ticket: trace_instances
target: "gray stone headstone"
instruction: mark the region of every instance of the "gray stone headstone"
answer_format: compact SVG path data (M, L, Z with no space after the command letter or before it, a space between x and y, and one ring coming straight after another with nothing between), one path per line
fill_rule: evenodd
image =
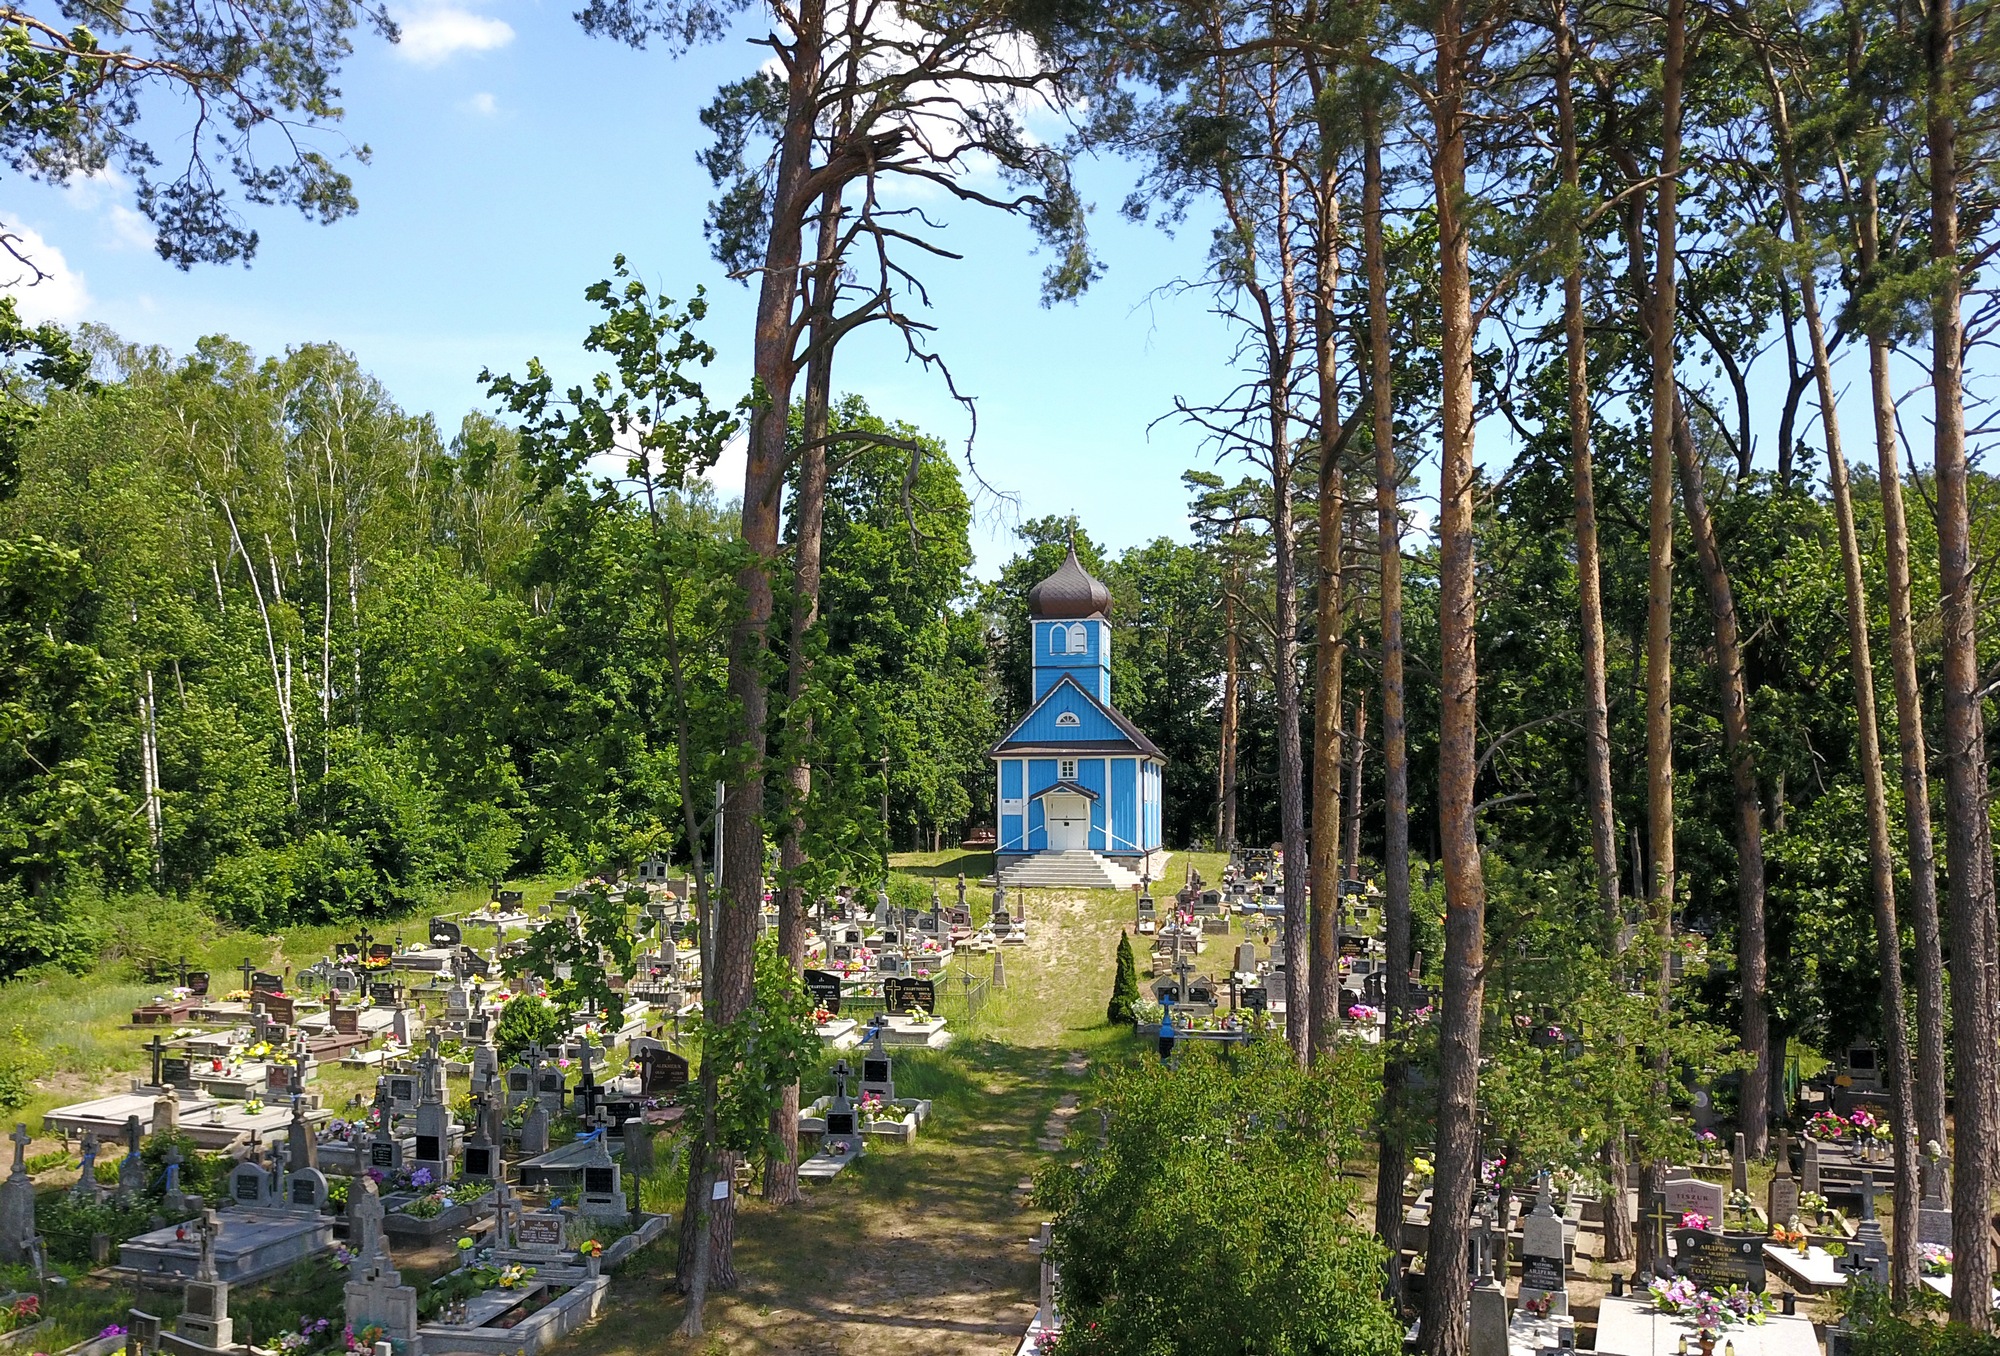
M1918 1244L1933 1244L1950 1247L1953 1242L1951 1207L1944 1197L1936 1174L1927 1174L1926 1189L1919 1202L1918 1227Z
M579 1209L586 1217L621 1218L629 1212L623 1187L621 1166L609 1154L604 1134L600 1133L595 1142L594 1151L583 1167L582 1188L579 1200Z
M416 1287L404 1285L382 1238L378 1234L374 1251L356 1262L352 1276L345 1288L345 1314L348 1326L357 1333L370 1326L379 1326L384 1332L384 1343L394 1350L415 1351L418 1323L418 1301Z
M538 1099L531 1106L520 1132L520 1146L522 1154L527 1157L533 1157L549 1152L549 1114L545 1104Z
M291 1172L286 1185L286 1195L283 1204L288 1208L304 1213L319 1214L327 1198L328 1188L327 1178L315 1168L303 1167Z
M1818 1142L1809 1137L1804 1140L1802 1148L1802 1191L1807 1194L1821 1194L1819 1151Z
M1566 1251L1563 1218L1554 1210L1545 1182L1538 1190L1537 1197L1522 1226L1522 1293L1537 1292L1552 1297L1552 1306L1558 1312L1567 1312Z
M1742 1132L1737 1132L1733 1139L1731 1175L1731 1191L1748 1193L1746 1138Z
M23 1264L31 1259L36 1232L34 1185L25 1168L25 1149L30 1140L24 1124L18 1124L10 1138L14 1145L14 1160L10 1174L4 1183L0 1183L0 1264Z
M96 1161L100 1142L94 1131L86 1131L81 1143L82 1158L77 1179L70 1192L73 1197L83 1200L95 1200L101 1195L95 1177Z
M274 1203L272 1194L274 1189L272 1175L257 1163L247 1161L237 1165L228 1175L228 1200L238 1207L254 1209L265 1207Z
M348 1208L349 1229L348 1248L358 1259L371 1256L382 1233L385 1212L375 1182L364 1173L355 1177L351 1183Z

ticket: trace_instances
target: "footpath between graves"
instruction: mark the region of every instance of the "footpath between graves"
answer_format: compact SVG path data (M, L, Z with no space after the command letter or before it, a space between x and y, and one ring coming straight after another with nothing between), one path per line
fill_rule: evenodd
M739 1206L735 1257L742 1284L709 1300L706 1338L673 1338L684 1308L674 1289L671 1242L648 1248L617 1274L603 1316L569 1344L585 1356L633 1356L652 1352L782 1353L786 1356L927 1353L1012 1353L1035 1308L1038 1264L1028 1245L1040 1219L1029 1210L1027 1187L1086 1092L1091 1058L1123 1056L1133 1037L1104 1021L1119 931L1129 920L1132 900L1118 892L1025 891L1030 940L1001 952L1006 988L991 994L976 1026L945 1051L897 1054L897 1095L932 1099L933 1114L914 1144L877 1147L794 1209L770 1207L746 1193ZM976 879L990 868L990 858L947 853L897 857L897 869L917 876ZM968 958L978 977L990 976L992 956ZM1175 857L1168 878L1178 880L1185 858ZM1218 863L1198 858L1198 869L1211 874Z

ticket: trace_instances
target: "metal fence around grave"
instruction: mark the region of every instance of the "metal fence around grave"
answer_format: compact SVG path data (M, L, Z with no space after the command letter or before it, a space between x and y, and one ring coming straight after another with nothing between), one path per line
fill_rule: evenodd
M976 1023L984 1008L991 981L957 970L935 976L937 1009L934 1015L944 1018L950 1025L962 1031L968 1030ZM885 999L880 993L872 994L846 994L842 997L841 1014L866 1025L872 1017L886 1010Z

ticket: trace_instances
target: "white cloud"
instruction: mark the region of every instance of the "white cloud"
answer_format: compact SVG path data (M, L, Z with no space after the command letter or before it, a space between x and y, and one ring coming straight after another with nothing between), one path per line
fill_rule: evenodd
M401 40L396 49L403 59L422 66L437 66L463 52L480 52L498 49L511 43L516 33L505 21L471 12L448 4L395 13L401 31Z
M9 222L0 227L7 235L7 244L15 254L0 252L0 293L16 298L21 317L29 323L52 321L70 325L81 319L93 303L82 276L71 268L61 251L32 229ZM19 263L14 254L28 257L35 267ZM36 280L36 267L44 276Z
M468 111L484 117L492 117L498 113L497 98L491 92L477 92L461 105Z
M73 181L66 187L69 198L77 207L93 217L102 228L106 247L119 250L152 250L156 231L143 215L130 206L133 186L130 180L116 170L103 168L87 176Z

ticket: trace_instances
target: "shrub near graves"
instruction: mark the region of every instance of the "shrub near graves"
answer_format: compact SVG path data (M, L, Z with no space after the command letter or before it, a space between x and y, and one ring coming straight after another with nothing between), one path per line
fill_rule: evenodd
M1135 961L1128 934L1121 931L1116 952L1114 986L1107 1010L1107 1020L1114 1024L1131 1025L1134 1021L1133 1004L1139 997L1139 988Z
M502 1061L511 1064L524 1059L531 1044L551 1048L560 1036L562 1025L560 1016L554 1007L533 993L521 993L507 1002L495 1030L495 1043Z
M1243 1352L1313 1352L1322 1356L1393 1356L1401 1350L1401 1328L1380 1295L1386 1255L1359 1218L1360 1201L1339 1166L1359 1153L1379 1067L1373 1048L1352 1042L1308 1072L1297 1069L1284 1042L1266 1037L1228 1055L1197 1045L1182 1049L1172 1065L1143 1058L1099 1083L1099 1103L1110 1114L1103 1144L1087 1148L1079 1162L1051 1164L1037 1178L1035 1203L1054 1212L1051 1254L1059 1269L1064 1325L1056 1351L1062 1356L1134 1356L1168 1350L1180 1356L1239 1356Z

